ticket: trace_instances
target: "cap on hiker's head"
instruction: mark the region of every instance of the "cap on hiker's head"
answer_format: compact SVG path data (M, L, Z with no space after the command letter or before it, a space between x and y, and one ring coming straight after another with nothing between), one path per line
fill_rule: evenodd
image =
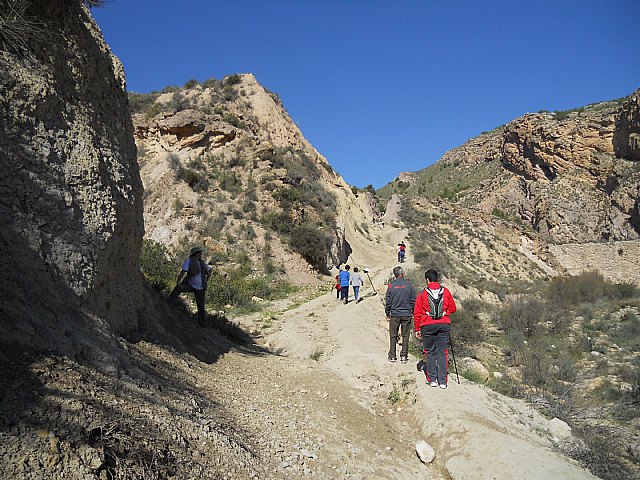
M199 247L196 246L191 248L191 254L189 255L194 255L199 252L203 252L203 249Z

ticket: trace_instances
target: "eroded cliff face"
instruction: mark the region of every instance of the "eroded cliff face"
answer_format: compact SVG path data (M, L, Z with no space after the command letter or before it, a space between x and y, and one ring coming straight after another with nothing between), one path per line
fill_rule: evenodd
M80 330L84 330L90 316L100 323L106 321L118 333L136 330L143 286L139 265L139 255L143 233L142 192L122 67L109 50L82 2L52 2L34 1L26 15L41 29L23 45L13 46L3 43L0 50L0 112L2 127L0 134L0 239L3 279L0 288L3 334L4 340L70 353L79 353Z
M141 175L145 186L145 215L146 237L174 248L189 242L202 241L209 251L230 259L239 249L248 254L257 267L266 260L282 266L290 275L301 270L314 277L314 268L322 270L346 261L350 251L345 238L345 224L350 208L360 208L348 185L330 166L325 158L306 140L277 97L265 89L252 74L238 74L219 80L212 79L161 94L144 94L146 111L134 114L135 136L140 154ZM314 259L302 258L297 254L306 248L288 248L301 240L315 246L323 258ZM305 229L311 234L320 233L313 239L288 234L294 228ZM328 241L326 252L321 244Z
M522 177L524 184L523 191L531 210L526 213L534 227L544 236L557 243L638 239L640 232L637 217L640 176L637 163L633 160L636 150L634 141L639 125L637 92L619 107L608 107L598 110L570 113L564 120L556 120L554 114L532 114L510 123L504 129L501 161L506 168Z
M636 92L620 105L613 103L596 104L567 114L561 119L554 113L527 114L488 134L472 139L460 147L447 152L440 162L456 165L461 173L466 168L481 168L492 163L500 163L502 170L488 176L479 184L473 185L460 196L460 204L469 207L476 207L488 213L497 209L519 218L534 228L544 240L553 243L565 243L616 240L634 240L640 238L639 204L640 180L638 132L640 128L639 93Z

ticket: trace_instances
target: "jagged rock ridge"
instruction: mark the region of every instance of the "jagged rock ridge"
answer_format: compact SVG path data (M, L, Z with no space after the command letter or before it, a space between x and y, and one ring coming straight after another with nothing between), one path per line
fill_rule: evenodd
M527 114L491 132L485 133L448 152L434 165L418 172L404 174L390 185L391 190L401 192L419 212L424 198L440 197L444 207L457 217L483 227L488 232L502 232L495 239L506 238L511 245L527 245L523 250L546 262L547 273L596 269L619 281L637 281L638 259L633 255L640 235L640 169L638 161L638 142L640 91L616 102L605 102L568 112ZM549 248L554 245L593 243L611 242L606 254L596 263L591 255L589 261L567 254L571 249ZM624 252L615 262L628 267L620 270L609 265L608 259L620 256L618 252ZM613 242L632 242L622 249Z

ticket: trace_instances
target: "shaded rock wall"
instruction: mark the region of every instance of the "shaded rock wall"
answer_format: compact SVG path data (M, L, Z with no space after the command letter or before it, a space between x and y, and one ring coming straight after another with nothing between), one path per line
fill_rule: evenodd
M124 333L138 328L138 312L143 286L139 265L139 255L143 233L142 192L122 67L109 51L89 13L79 1L42 1L33 2L26 15L41 28L23 47L13 48L5 43L0 44L0 185L0 243L3 280L0 284L2 326L5 342L9 338L38 347L78 352L78 332L89 322L108 323L117 332Z

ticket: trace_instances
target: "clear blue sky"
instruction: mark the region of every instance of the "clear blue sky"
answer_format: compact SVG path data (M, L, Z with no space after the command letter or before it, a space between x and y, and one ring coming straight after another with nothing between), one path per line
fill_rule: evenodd
M640 0L414 0L410 1L358 0L106 0L105 6L91 10L110 46L124 63L130 92L150 92L171 84L181 86L190 79L220 78L234 73L253 73L261 84L279 95L287 110L307 138L351 185L382 187L403 171L416 171L437 161L446 151L527 112L564 110L628 95L640 86Z

